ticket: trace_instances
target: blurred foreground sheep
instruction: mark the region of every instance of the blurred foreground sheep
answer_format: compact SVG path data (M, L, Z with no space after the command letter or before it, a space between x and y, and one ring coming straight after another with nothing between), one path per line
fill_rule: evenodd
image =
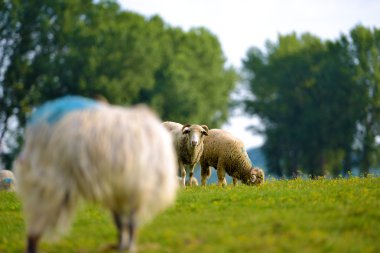
M24 148L15 162L16 183L22 200L27 224L27 253L37 252L38 244L41 237L56 230L61 231L69 225L79 199L100 203L111 211L118 231L118 243L115 247L120 250L134 250L135 233L138 227L174 201L177 185L175 152L172 143L172 138L154 114L143 105L127 109L79 97L66 97L44 104L33 113L26 127Z
M15 183L14 176L12 172L13 171L5 170L0 170L0 191L3 190L10 191L14 191L15 189Z

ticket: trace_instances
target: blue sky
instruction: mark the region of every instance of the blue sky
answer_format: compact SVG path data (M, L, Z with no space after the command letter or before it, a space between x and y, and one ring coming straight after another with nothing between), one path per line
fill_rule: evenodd
M238 69L241 65L241 61L249 48L253 46L264 49L266 40L276 41L278 34L287 34L293 32L301 33L309 32L323 39L337 39L341 33L347 34L356 24L361 24L367 27L380 27L380 0L282 0L267 0L263 1L249 0L118 0L123 9L133 11L146 16L157 14L163 18L165 22L172 26L180 27L187 30L193 27L205 27L219 38L228 64L232 65ZM222 127L243 140L247 147L260 146L264 139L260 136L255 136L245 130L248 125L259 124L259 120L254 117L249 117L242 115L232 116L229 122Z

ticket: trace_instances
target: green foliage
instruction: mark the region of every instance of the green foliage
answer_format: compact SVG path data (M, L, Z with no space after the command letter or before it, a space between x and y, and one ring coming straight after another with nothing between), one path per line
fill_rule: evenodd
M380 192L379 187L380 179L371 177L365 178L352 177L347 179L289 180L270 180L260 187L249 187L241 184L236 187L229 186L222 188L213 185L205 187L196 187L180 190L175 205L157 217L150 223L143 227L139 234L138 247L140 252L263 252L379 252L378 231L380 224ZM111 215L105 209L92 205L86 205L78 214L70 233L57 242L44 242L41 246L42 252L103 252L107 245L116 241L116 233L112 223ZM0 192L0 251L6 253L21 252L24 246L24 228L19 201L14 193Z
M9 134L8 127L14 115L20 130L24 127L26 115L36 106L47 100L68 94L76 94L91 97L102 95L112 103L124 105L134 104L143 102L153 107L164 119L182 122L209 124L211 128L219 126L227 119L229 95L234 88L237 76L235 70L225 67L225 60L218 39L206 29L198 28L186 32L169 26L158 16L147 18L135 13L121 10L119 4L114 1L96 1L86 0L28 1L22 4L16 0L6 0L2 5L0 11L0 32L5 39L1 39L0 52L5 52L0 59L0 142L4 141L5 132Z
M219 43L216 37L206 30L202 28L193 29L186 33L179 29L169 29L170 44L165 54L165 62L156 73L156 81L155 86L152 90L143 92L142 95L146 101L151 103L154 108L159 111L164 119L186 123L194 122L207 124L211 127L219 127L227 118L229 95L233 89L236 81L236 72L232 69L225 69L224 64L225 60Z
M359 25L352 30L350 34L352 43L351 57L355 60L356 66L356 80L366 91L364 98L366 103L363 109L364 115L360 120L360 130L358 134L358 138L360 142L361 167L364 174L368 173L371 166L378 163L380 157L379 152L379 146L376 142L375 138L380 134L380 70L380 29L375 28L371 29Z
M5 8L0 8L0 33L3 34L0 52L4 52L0 64L0 148L2 149L5 142L6 133L12 142L19 140L22 127L24 126L27 113L31 111L34 106L49 98L55 97L60 94L60 67L56 64L60 61L62 56L68 49L66 42L66 37L71 31L72 25L79 17L81 12L91 4L91 0L85 1L74 0L64 1L29 1L8 0L4 1ZM0 149L1 158L14 154L19 146L15 144L15 150L5 153ZM16 129L7 130L11 124L16 125ZM17 134L11 137L12 132Z
M291 34L284 36L279 36L277 43L268 42L266 54L257 49L252 49L247 53L247 57L244 61L244 69L247 73L249 88L255 98L243 101L247 113L256 114L262 118L265 126L264 133L267 139L264 147L270 171L278 175L297 176L299 170L315 176L324 175L328 173L336 175L343 171L351 170L353 163L352 159L355 149L354 143L364 143L358 136L358 123L373 116L376 109L366 114L366 108L371 107L380 102L376 96L371 100L365 98L370 94L377 94L376 89L367 87L368 80L358 80L358 69L362 61L357 57L353 56L353 41L342 35L338 40L323 42L318 38L309 34L300 35ZM369 74L372 69L379 73L377 60L377 66L373 61L370 68L363 72ZM373 133L372 144L376 135L377 124L373 123L369 132ZM371 59L378 55L374 54Z

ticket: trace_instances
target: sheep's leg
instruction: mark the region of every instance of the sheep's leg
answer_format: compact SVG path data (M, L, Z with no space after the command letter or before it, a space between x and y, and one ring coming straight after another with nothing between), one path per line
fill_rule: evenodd
M194 165L190 165L189 180L189 186L192 186L193 184L193 179L194 173L195 163Z
M136 231L137 225L134 211L131 211L130 215L126 216L122 215L117 212L113 212L114 221L117 229L118 231L118 243L116 247L119 251L123 251L127 249L130 252L134 252L136 249L135 243Z
M238 179L235 177L233 177L233 185L236 186L238 182Z
M127 247L127 234L124 228L125 228L124 224L123 223L122 215L116 212L113 212L114 223L115 223L117 229L118 235L118 243L116 247L117 249L121 251L126 249Z
M41 200L40 203L34 200L33 203L38 203L38 206L33 206L31 209L30 203L25 201L26 210L28 210L28 230L27 243L25 253L37 253L39 241L43 233L47 230L56 228L62 226L64 222L69 222L74 209L73 203L69 193L67 193L64 198L61 205L54 205L49 206L50 202L45 199ZM59 197L56 195L52 194L52 198ZM55 191L50 191L52 193Z
M205 186L208 178L209 178L211 174L211 170L209 166L201 165L201 182L202 186Z
M225 177L225 170L223 166L218 165L217 171L218 181L218 186L225 186L227 185Z
M136 213L132 210L129 217L129 221L127 226L128 228L129 235L129 239L127 248L129 252L135 252L136 250L135 241L137 228L137 224L135 214Z
M185 182L186 184L186 171L185 167L181 161L179 161L179 169L181 170L182 186L184 187L186 186Z
M71 193L62 189L52 189L48 187L44 187L36 185L32 192L27 199L24 200L24 208L27 213L26 216L26 220L28 229L27 236L27 243L25 252L30 253L34 253L38 252L38 246L41 236L47 231L56 229L58 230L63 229L65 225L69 224L75 209L75 199ZM45 195L49 197L40 197Z
M27 242L26 251L24 252L29 253L37 253L37 248L40 237L39 235L28 235Z

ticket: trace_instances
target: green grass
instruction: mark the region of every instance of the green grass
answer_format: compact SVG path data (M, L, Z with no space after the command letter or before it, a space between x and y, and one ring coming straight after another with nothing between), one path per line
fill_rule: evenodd
M138 244L139 252L253 252L380 252L380 178L353 178L348 179L292 180L276 180L270 181L259 187L250 187L242 185L235 187L230 186L223 188L215 186L197 187L180 190L175 204L140 230ZM116 241L116 235L110 215L106 210L97 206L89 204L80 209L70 232L55 243L41 243L41 252L89 253L104 252L107 245ZM14 193L0 192L0 253L22 252L25 241L25 235L20 202Z

